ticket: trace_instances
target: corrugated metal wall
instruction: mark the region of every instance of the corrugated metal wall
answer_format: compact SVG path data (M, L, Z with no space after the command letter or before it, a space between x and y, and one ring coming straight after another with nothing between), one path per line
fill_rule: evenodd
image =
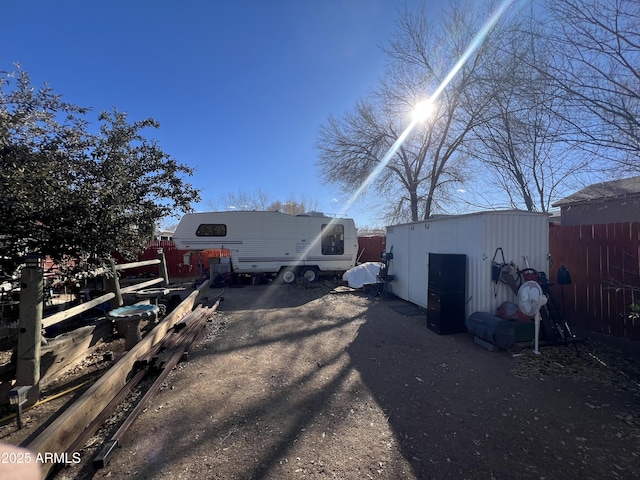
M505 255L506 263L513 261L521 270L527 267L527 262L530 267L549 274L549 223L547 214L532 214L521 212L509 215L488 215L485 219L484 240L485 248L482 253L483 263L479 270L474 270L479 264L475 263L469 273L468 283L476 286L478 295L482 294L474 311L494 312L497 307L505 301L517 302L516 297L508 286L504 284L499 284L495 295L496 287L491 281L491 261L497 248L501 247Z
M402 298L427 308L428 253L454 253L467 255L466 295L467 299L466 312L467 316L476 311L493 312L503 302L517 300L511 290L504 284L495 285L491 280L491 266L493 257L498 247L502 248L507 263L513 261L520 269L527 268L523 256L528 260L530 267L542 271L548 271L548 218L546 214L512 211L500 212L486 212L433 219L427 221L387 227L387 246L393 246L394 258L389 272L397 277L392 286L392 292ZM496 261L502 262L501 254Z

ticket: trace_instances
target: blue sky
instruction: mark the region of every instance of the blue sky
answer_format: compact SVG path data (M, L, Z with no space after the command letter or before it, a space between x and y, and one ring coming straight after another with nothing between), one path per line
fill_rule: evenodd
M226 193L265 191L278 200L303 197L316 202L319 210L338 214L343 207L333 186L322 185L315 163L317 153L314 147L318 130L330 114L341 116L372 88L383 73L386 61L381 49L391 38L398 12L405 6L405 0L137 0L94 1L78 0L3 0L0 6L0 70L11 70L16 61L30 74L34 86L46 82L67 101L93 108L92 123L100 112L114 107L128 113L130 122L153 116L161 125L157 132L147 131L173 157L198 169L192 181L201 190L203 202L195 207L204 211L213 204L222 209L221 198ZM375 218L368 217L366 204L345 211L360 227L380 225ZM409 0L410 8L418 4L437 5L438 1Z

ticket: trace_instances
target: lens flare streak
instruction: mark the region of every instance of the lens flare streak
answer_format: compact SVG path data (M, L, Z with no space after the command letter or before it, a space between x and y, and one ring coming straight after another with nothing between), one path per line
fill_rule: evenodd
M454 77L460 70L466 62L480 46L485 38L506 11L514 2L514 0L505 0L496 10L475 36L463 54L442 82L426 102L428 104L422 107L427 108L431 107ZM397 151L416 126L422 120L419 118L414 118L390 148L378 164L346 202L340 212L342 215L346 212L388 164Z
M427 108L431 107L464 64L479 47L486 36L501 17L515 0L505 0L480 30L476 35L461 57L456 63L444 80L427 101ZM337 218L332 218L328 223L327 228L331 228L348 210L358 198L369 186L387 165L403 143L416 126L422 120L419 118L414 118L389 149L381 160L363 182L351 196L340 210ZM321 233L312 240L311 245L317 244L321 239Z

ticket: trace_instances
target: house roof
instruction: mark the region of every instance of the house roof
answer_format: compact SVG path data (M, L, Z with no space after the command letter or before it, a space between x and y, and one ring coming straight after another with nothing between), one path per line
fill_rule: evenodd
M577 203L586 202L597 200L620 198L630 196L640 196L640 176L636 176L623 179L599 183L588 186L571 195L560 200L551 206L559 207Z

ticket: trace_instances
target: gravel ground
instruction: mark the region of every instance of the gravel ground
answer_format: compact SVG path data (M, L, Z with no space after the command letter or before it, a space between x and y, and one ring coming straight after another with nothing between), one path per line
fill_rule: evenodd
M592 337L577 347L544 347L538 357L527 348L519 352L490 352L476 345L467 334L439 336L427 329L425 317L420 310L404 316L393 309L408 304L394 297L370 297L361 292L331 293L336 284L328 282L293 286L272 284L210 290L210 297L224 296L221 306L190 351L189 361L179 364L124 438L123 444L106 467L97 471L86 465L66 467L56 475L61 479L287 479L291 478L344 479L486 479L633 478L640 467L640 381L638 344ZM79 453L88 464L101 445L91 445Z

